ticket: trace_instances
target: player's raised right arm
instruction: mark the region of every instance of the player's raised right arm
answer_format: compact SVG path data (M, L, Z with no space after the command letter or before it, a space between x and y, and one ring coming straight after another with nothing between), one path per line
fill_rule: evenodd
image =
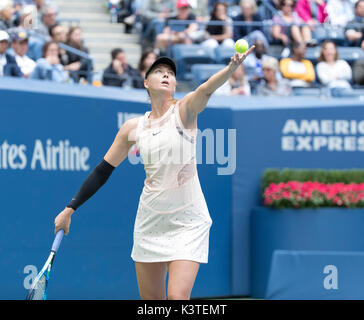
M63 211L57 215L54 222L55 224L55 234L62 228L68 235L71 217L75 210L85 202L99 190L106 182L115 168L127 157L129 149L135 142L135 133L138 121L138 118L128 120L120 129L115 138L114 141L102 160L93 170L86 179L81 187L71 201Z

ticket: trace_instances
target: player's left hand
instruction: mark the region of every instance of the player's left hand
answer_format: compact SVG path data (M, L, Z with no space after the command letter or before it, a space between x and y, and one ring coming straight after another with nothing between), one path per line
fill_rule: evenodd
M235 71L237 68L246 58L255 48L255 45L254 45L250 47L246 52L242 53L235 52L234 56L232 57L231 58L230 64L231 68Z

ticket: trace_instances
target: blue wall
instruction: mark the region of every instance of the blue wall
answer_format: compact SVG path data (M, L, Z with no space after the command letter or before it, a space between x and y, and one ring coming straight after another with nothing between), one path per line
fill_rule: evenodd
M313 250L277 250L273 253L271 268L267 290L266 299L279 300L364 300L364 295L363 290L364 280L362 273L364 266L364 253L361 247L361 251L350 251L347 247L345 251Z
M143 113L148 110L148 100L145 91L61 85L35 81L20 81L16 79L0 79L0 151L5 142L16 145L11 152L15 165L22 162L22 152L28 161L24 169L11 169L0 166L1 213L0 220L0 270L4 276L0 290L0 299L23 299L26 291L23 286L25 265L35 265L40 268L48 253L53 237L53 219L69 201L93 167L99 163L111 144L117 132L121 113ZM327 122L324 132L315 132L315 123L309 125L312 132L307 132L300 122L328 120L364 121L362 100L327 100L300 98L279 99L265 98L213 97L209 102L208 107L198 118L199 129L224 129L224 142L227 149L227 129L236 129L236 172L232 175L218 175L217 170L225 165L201 163L198 167L201 184L213 219L211 234L209 264L201 266L192 297L250 294L251 261L250 242L250 210L260 204L260 178L265 168L344 168L363 168L361 143L364 133L351 131L347 134L328 134ZM125 299L138 298L134 266L130 257L133 227L138 200L143 185L144 171L141 165L132 165L126 160L113 174L107 184L74 215L70 233L63 242L56 260L49 297L57 299ZM87 160L85 170L43 170L37 160L35 170L30 169L36 141L46 150L48 138L55 145L68 140L70 145L85 148L83 155ZM322 142L322 137L347 139L342 151L329 151L327 146L316 150L299 150L299 146L307 146L307 138ZM289 119L294 120L299 129L286 125ZM284 127L292 130L283 134ZM351 151L354 142L357 151ZM11 155L8 147L7 162ZM294 150L290 150L292 140Z
M254 297L261 298L265 297L271 270L273 254L277 250L321 252L319 251L358 252L364 253L364 239L362 235L364 226L364 209L327 208L313 209L288 209L276 210L260 207L252 210L252 241L251 246L252 250L251 261L251 293ZM300 278L301 283L284 287L287 283L283 279L287 268L283 268L279 273L275 273L273 285L280 288L275 294L287 294L300 291L302 298L309 298L312 293L308 288L310 281L306 278L307 287L301 285L303 281L301 272L296 274L296 279ZM351 286L346 287L346 298L351 298ZM340 268L340 278L346 278L349 272L345 270L346 276L342 273L343 269ZM281 274L282 282L278 285L280 281L276 274ZM299 259L295 260L302 262L301 269L306 265ZM316 298L317 290L312 297ZM355 275L362 278L361 273ZM309 269L309 263L305 266ZM351 266L353 271L355 266ZM311 278L315 278L314 273Z

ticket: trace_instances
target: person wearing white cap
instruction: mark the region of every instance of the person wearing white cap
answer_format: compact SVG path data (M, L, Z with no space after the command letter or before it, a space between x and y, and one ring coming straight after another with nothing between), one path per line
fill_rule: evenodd
M11 35L12 45L14 52L15 59L19 67L26 78L31 74L34 69L36 65L35 61L31 59L27 56L28 46L28 36L25 30L19 29Z
M3 41L8 42L9 40L9 35L6 31L2 30L0 30L0 42L5 42Z
M277 59L273 57L269 56L264 56L262 62L263 75L263 79L259 84L256 89L257 95L264 96L288 96L292 95L292 90L289 82L285 79L277 79L277 73L279 69L279 64Z
M0 76L3 76L4 72L3 73L4 67L7 63L7 61L5 53L8 47L8 41L9 37L7 33L6 32L1 30L0 33Z
M0 77L5 76L22 77L23 75L21 71L16 62L15 58L6 52L8 48L9 42L9 37L8 33L2 30L0 30Z

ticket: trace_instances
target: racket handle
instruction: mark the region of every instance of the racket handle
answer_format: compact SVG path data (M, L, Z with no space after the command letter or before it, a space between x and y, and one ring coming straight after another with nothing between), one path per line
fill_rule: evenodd
M64 235L64 230L62 229L58 231L56 235L53 243L52 248L51 250L55 252L55 253L57 252Z

